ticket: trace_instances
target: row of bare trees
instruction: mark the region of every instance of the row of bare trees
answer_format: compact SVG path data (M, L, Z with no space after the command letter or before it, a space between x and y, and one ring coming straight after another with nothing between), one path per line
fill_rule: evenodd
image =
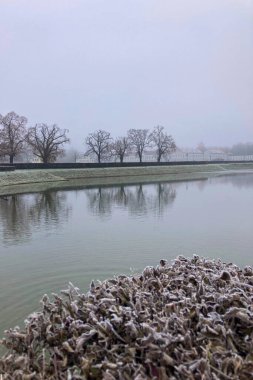
M64 153L63 146L70 141L67 135L69 130L59 128L56 124L50 125L43 123L37 124L33 127L27 127L27 118L19 115L14 112L10 112L4 116L0 115L0 157L9 157L9 162L12 164L17 156L28 151L45 163L55 162ZM119 160L122 163L127 154L133 153L138 157L140 162L142 162L144 152L147 148L151 148L155 149L157 161L160 162L162 158L166 157L176 149L175 143L171 135L168 135L164 128L158 125L150 133L148 129L129 129L126 137L120 137L114 140L109 132L103 130L99 130L89 134L85 141L88 148L86 155L92 155L96 157L98 163L114 158Z
M149 148L153 148L156 154L157 162L159 162L165 157L176 150L176 145L171 135L166 132L164 127L157 125L150 133L148 129L129 129L126 137L120 137L114 140L109 132L102 130L97 131L89 134L85 141L88 148L86 155L94 155L99 163L112 158L113 157L120 160L121 164L124 160L125 156L129 153L133 153L138 156L140 162L142 162L145 149Z
M64 129L60 129L56 124L48 125L44 123L35 125L34 127L27 128L27 118L23 116L20 116L14 112L10 112L4 116L0 115L0 156L4 157L8 155L10 164L12 164L15 157L29 150L44 163L54 162L57 158L63 154L63 145L70 141L67 135L68 131Z

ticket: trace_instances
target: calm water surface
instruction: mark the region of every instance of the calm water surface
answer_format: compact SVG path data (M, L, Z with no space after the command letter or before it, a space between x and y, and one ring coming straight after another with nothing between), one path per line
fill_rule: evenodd
M194 253L212 258L221 258L225 261L234 262L241 266L253 264L252 254L253 240L252 226L253 206L253 173L210 178L203 180L172 183L166 182L159 183L90 188L67 191L51 191L33 194L11 196L6 200L0 200L0 336L4 329L21 323L28 314L39 308L39 301L44 293L58 292L67 286L69 280L86 292L91 279L104 279L115 274L136 272L148 265L156 265L161 258L172 259L181 254L191 257Z

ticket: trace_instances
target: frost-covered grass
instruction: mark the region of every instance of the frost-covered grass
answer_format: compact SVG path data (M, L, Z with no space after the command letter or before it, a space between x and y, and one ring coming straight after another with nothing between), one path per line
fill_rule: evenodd
M11 194L21 192L39 191L35 189L42 187L42 189L49 188L57 184L57 188L64 187L70 187L74 186L75 180L77 185L82 183L87 185L98 184L136 182L136 178L140 178L147 181L153 177L162 180L178 180L203 178L212 175L222 173L227 173L238 170L253 170L253 164L244 164L225 164L195 165L146 167L114 168L80 169L59 169L37 170L17 170L14 172L0 172L0 195Z
M176 380L189 379L203 380L234 379L247 380L252 378L253 368L253 348L252 344L253 324L253 269L247 266L242 270L235 265L193 256L192 260L180 256L170 266L163 259L157 267L147 267L141 274L130 276L120 276L98 283L91 283L89 292L83 293L71 283L61 296L54 294L51 301L46 294L42 300L42 311L32 314L26 321L25 331L16 328L9 330L3 343L9 350L0 360L0 374L3 380L33 379L38 380L44 379L123 380L163 380L172 379Z

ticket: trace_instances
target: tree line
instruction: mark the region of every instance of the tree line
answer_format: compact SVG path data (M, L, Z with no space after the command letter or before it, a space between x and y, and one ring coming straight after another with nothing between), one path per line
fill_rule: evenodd
M62 129L55 124L38 123L31 127L27 126L28 121L26 117L20 116L14 112L10 112L4 116L0 115L0 157L9 157L9 161L12 165L15 158L21 154L32 154L44 163L52 163L64 155L64 145L70 142L67 129ZM135 154L142 163L144 151L150 148L155 152L157 163L176 150L176 145L172 136L168 134L163 126L157 125L151 132L147 129L129 129L125 136L113 139L110 133L101 129L91 133L86 137L85 142L87 148L85 155L94 157L98 163L110 160L118 160L122 163L128 154ZM235 144L232 148L222 148L222 151L235 155L253 155L253 142ZM197 147L199 151L204 153L207 149L202 142ZM77 154L75 151L75 158Z
M12 165L15 157L22 153L29 151L29 150L44 163L55 162L57 158L64 153L63 145L71 140L67 137L68 130L59 128L56 124L50 125L43 123L37 124L33 127L28 128L27 125L28 120L25 116L20 116L14 112L10 112L4 116L0 115L0 157L9 157L9 161Z
M151 132L147 129L129 129L126 136L119 137L114 140L109 132L103 130L99 130L88 135L85 141L88 148L86 155L92 155L96 157L98 163L105 161L113 157L123 163L125 156L130 153L134 153L138 157L140 162L142 162L145 149L150 148L156 149L155 150L157 162L160 162L162 158L167 156L177 148L174 140L171 135L168 134L163 126L157 125Z
M239 143L234 145L231 149L231 153L235 155L253 155L253 143L249 142L245 143Z
M58 158L64 154L63 145L70 142L68 135L69 130L59 128L56 124L50 125L44 123L40 123L28 128L27 125L28 121L26 117L20 116L14 112L10 112L4 116L0 115L0 157L9 157L9 161L12 165L16 156L26 152L30 152L44 163L48 163L55 162ZM157 125L151 132L147 129L129 129L126 136L120 137L113 139L109 131L99 130L89 134L85 139L85 143L87 147L86 156L90 155L96 158L98 163L113 159L123 162L127 154L134 153L138 158L141 163L145 149L150 148L155 149L157 160L158 162L176 149L176 145L172 136L167 133L164 127Z

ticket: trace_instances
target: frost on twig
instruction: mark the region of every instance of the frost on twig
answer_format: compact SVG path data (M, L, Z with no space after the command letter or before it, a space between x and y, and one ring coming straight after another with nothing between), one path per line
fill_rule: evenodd
M253 370L253 313L252 309L253 289L253 272L250 266L241 271L236 265L194 257L190 260L179 256L171 266L163 259L157 267L147 267L141 275L121 276L98 284L92 283L88 292L84 294L71 283L61 296L54 294L52 301L45 295L42 300L42 312L32 314L26 321L24 332L17 328L8 330L2 342L7 348L7 352L0 360L0 372L3 380L20 379L75 379L94 380L99 379L112 380L117 379L121 380L212 379L238 379L242 380L252 378Z

